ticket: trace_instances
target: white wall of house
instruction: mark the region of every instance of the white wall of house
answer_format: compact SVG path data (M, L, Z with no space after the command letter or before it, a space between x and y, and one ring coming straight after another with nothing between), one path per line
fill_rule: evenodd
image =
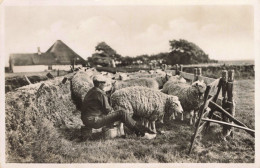
M15 66L13 67L13 71L14 73L19 72L39 72L48 71L48 66L46 65L33 65L29 66ZM52 70L69 70L71 69L70 66L71 65L53 65L52 68ZM80 67L82 67L82 65L75 65L75 68Z

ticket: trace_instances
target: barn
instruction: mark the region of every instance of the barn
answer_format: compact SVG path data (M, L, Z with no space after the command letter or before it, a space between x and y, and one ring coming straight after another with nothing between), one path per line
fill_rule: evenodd
M21 72L36 71L40 71L55 69L61 69L65 70L70 68L70 66L79 65L85 66L86 65L86 61L69 47L63 42L61 40L57 40L46 52L41 52L39 46L38 48L38 52L36 53L14 53L10 54L9 65L11 73L12 72Z

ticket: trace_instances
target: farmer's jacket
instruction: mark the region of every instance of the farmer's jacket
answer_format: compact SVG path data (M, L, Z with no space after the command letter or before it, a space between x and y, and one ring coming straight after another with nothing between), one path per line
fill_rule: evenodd
M85 97L83 101L81 112L81 118L83 119L81 120L89 118L88 119L95 117L99 117L103 115L107 115L109 112L113 111L112 107L109 105L108 100L108 99L105 92L102 90L96 87L93 87L93 88L89 90Z

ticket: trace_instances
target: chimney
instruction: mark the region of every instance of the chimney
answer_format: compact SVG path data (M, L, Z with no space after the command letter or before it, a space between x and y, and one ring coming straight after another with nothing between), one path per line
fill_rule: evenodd
M40 47L37 47L38 51L38 55L41 55Z

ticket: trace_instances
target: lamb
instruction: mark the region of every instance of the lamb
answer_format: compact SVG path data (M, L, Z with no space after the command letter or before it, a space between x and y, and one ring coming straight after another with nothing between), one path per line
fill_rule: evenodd
M163 121L167 121L173 113L182 113L183 110L179 100L177 96L168 95L163 93L158 90L154 90L149 88L137 86L133 87L129 87L118 90L111 95L111 103L112 107L116 110L123 109L127 111L133 116L146 119L147 120L152 124L151 128L156 134L155 121L158 121L157 120L163 123Z
M167 85L167 89L166 87L161 91L164 93L171 95L177 96L179 99L184 110L184 112L189 112L190 116L190 119L189 122L191 126L193 123L193 119L195 119L195 117L194 110L198 110L201 105L203 102L202 96L206 89L206 83L205 85L204 81L196 81L191 85L184 83L172 82L172 83Z

